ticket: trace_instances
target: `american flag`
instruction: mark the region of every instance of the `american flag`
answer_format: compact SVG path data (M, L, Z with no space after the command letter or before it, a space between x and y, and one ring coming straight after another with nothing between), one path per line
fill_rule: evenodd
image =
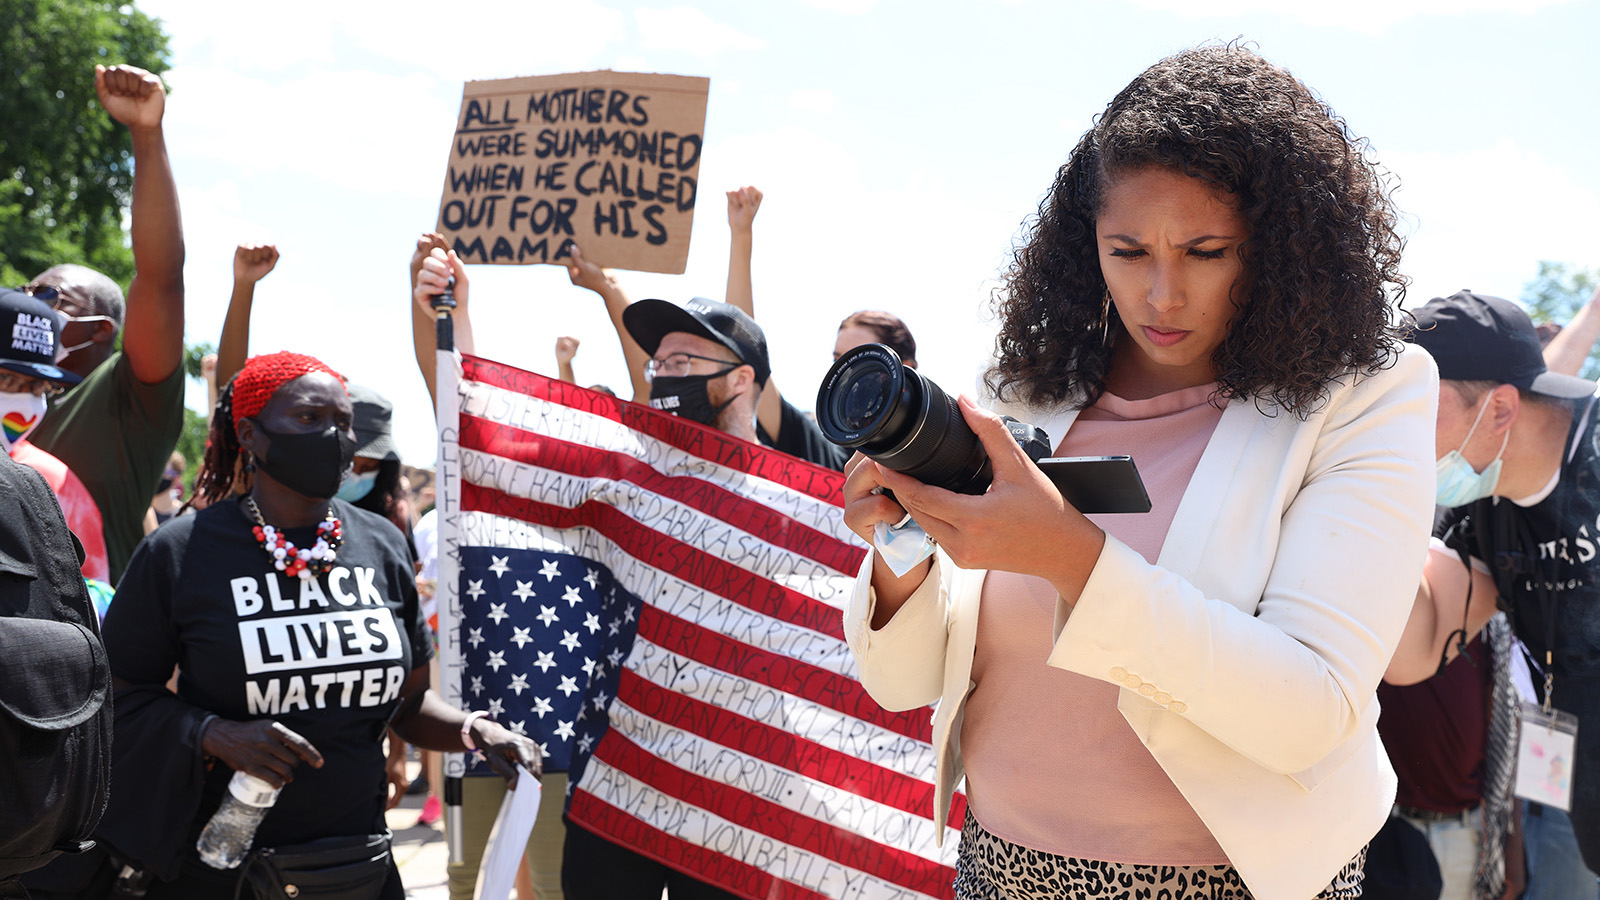
M461 358L458 427L442 424L441 612L446 669L459 657L460 677L445 690L540 743L549 769L570 771L568 815L572 823L751 900L771 898L949 898L965 799L960 797L945 824L930 821L934 766L929 709L886 713L862 689L843 634L841 610L865 552L838 515L842 475L656 411L483 359ZM448 559L459 561L458 596L447 590ZM938 828L947 829L942 850L933 843Z

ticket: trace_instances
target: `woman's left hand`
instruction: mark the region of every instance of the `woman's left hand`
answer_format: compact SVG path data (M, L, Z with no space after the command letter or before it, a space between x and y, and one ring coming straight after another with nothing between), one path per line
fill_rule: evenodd
M520 771L526 769L536 780L542 777L542 755L537 746L529 738L517 734L485 717L480 717L472 723L473 742L482 753L486 762L492 770L506 779L508 788L516 787Z
M1050 581L1069 602L1078 596L1104 545L1104 533L1064 500L1059 492L1016 443L999 416L980 408L964 395L958 402L968 424L977 434L991 460L994 481L985 495L969 496L934 487L880 466L883 483L956 564L964 568L1008 571L1040 576Z

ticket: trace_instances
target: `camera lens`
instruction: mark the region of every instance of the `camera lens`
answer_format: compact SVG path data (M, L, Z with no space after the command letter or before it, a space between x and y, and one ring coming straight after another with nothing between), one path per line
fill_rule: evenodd
M967 425L956 403L935 384L903 365L895 351L883 344L867 344L845 353L834 364L823 381L816 403L818 424L824 435L836 445L857 449L883 465L927 483L961 493L982 494L992 479L988 458L978 438Z

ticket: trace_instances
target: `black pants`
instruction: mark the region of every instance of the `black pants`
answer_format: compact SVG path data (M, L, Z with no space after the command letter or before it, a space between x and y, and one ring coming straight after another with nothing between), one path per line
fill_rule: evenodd
M739 900L738 896L676 870L597 835L567 820L561 879L565 900L660 900L664 887L670 900Z

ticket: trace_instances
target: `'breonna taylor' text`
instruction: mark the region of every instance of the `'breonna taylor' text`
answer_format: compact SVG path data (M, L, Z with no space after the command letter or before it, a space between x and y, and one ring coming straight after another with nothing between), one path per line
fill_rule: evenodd
M245 576L230 580L247 676L335 667L339 670L248 679L245 686L250 715L274 715L310 709L382 706L397 697L406 674L402 665L382 665L383 661L401 659L405 650L400 632L377 587L374 568L335 566L326 577L326 592L317 579L286 579L271 571L259 577Z

